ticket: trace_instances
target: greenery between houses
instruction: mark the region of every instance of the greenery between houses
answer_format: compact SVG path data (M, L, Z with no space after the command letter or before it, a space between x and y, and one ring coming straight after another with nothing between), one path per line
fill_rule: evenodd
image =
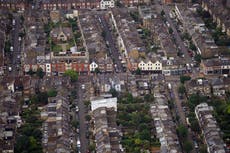
M230 46L230 37L225 34L227 33L223 32L222 33L222 29L221 27L217 27L217 24L213 22L213 20L209 12L204 10L201 8L199 9L197 9L197 11L198 15L202 18L207 28L210 29L212 36L214 39L216 44L220 46Z
M203 102L207 102L209 104L207 105L213 106L214 110L213 114L220 128L223 133L223 138L229 145L230 141L230 101L228 96L226 100L222 100L216 97L208 98L208 97L197 94L194 94L190 96L188 100L188 105L191 111L191 112L189 115L189 122L190 120L192 130L196 132L200 133L200 129L195 129L198 127L198 123L195 117L195 115L194 110L197 105Z
M118 108L117 123L122 127L123 137L121 142L127 153L139 153L143 151L150 150L151 147L156 146L160 146L160 144L153 132L153 125L151 115L149 111L150 107L148 102L147 102L142 98L134 98L131 94L127 93L122 96L121 97L118 102Z
M9 40L5 42L5 46L4 51L7 53L11 52L10 51L11 43Z
M179 125L176 130L177 130L178 135L181 143L182 145L183 150L187 153L188 153L193 149L192 142L191 143L188 139L188 129L183 125Z
M135 12L130 12L130 15L135 22L139 22L140 20L139 14L136 10Z
M42 141L41 143L42 138L42 134L41 129L40 131L42 125L42 121L40 118L40 111L35 107L33 106L29 108L22 112L22 118L25 123L23 124L21 128L19 128L17 132L18 134L15 144L15 150L14 148L15 153L42 153Z

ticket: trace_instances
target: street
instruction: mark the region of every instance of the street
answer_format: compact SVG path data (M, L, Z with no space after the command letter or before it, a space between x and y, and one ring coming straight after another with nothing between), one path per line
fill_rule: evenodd
M86 124L85 115L86 117L86 108L84 102L84 89L82 89L82 85L88 80L85 78L89 76L83 76L83 78L80 78L79 76L79 80L76 84L77 92L77 100L76 98L75 102L79 109L78 113L77 113L79 121L79 134L81 146L80 144L80 150L82 153L86 153L88 149L88 145L89 141L86 137L86 134L88 131Z
M180 86L179 82L173 81L170 82L172 86L172 92L174 96L173 98L176 110L176 114L180 117L180 121L179 119L180 124L182 124L186 127L187 126L185 112L184 112L181 104L182 102L179 97L178 90L179 84ZM188 140L193 144L192 134L190 128L188 128ZM194 144L193 146L193 151L192 149L191 153L195 153L196 152L194 148Z
M192 63L191 57L190 57L188 53L188 49L185 46L182 39L181 38L172 20L169 15L171 8L170 8L171 6L164 5L163 7L162 7L165 13L166 18L168 22L169 23L171 28L172 28L174 37L175 37L176 43L180 48L182 52L184 55L184 59L186 62L187 63Z
M9 65L12 69L13 70L10 73L12 74L10 75L15 77L19 75L19 71L21 60L21 41L19 41L19 35L21 27L22 27L20 21L20 15L18 14L14 14L14 18L15 24L11 26L13 26L13 28L11 32L11 41L13 45L11 46L13 46L12 57L11 65Z
M103 29L105 32L106 33L105 38L108 43L109 48L111 56L114 60L113 59L114 63L115 65L116 63L117 69L121 72L123 72L123 68L121 62L119 58L119 51L116 46L115 43L115 42L111 33L111 29L110 31L109 26L107 22L104 14L100 14L99 16Z

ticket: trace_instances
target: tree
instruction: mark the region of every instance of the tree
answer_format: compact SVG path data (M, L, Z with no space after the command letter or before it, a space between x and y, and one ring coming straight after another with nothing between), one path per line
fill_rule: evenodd
M84 105L88 107L89 105L90 107L91 102L89 100L85 100L87 101L84 101Z
M91 152L95 152L96 145L94 144L96 143L90 143L89 148L90 153Z
M10 52L11 42L10 41L6 41L5 44L4 52L5 51L6 52Z
M47 93L48 97L56 97L57 95L57 91L54 89L50 89Z
M144 100L147 102L153 102L154 100L154 95L150 94L146 94L145 96L144 94Z
M25 32L21 32L17 35L20 35L18 36L22 38L25 37L26 33Z
M78 90L74 89L72 91L71 89L70 95L69 95L71 99L76 99L77 97L77 91Z
M199 133L201 131L200 128L198 121L196 119L189 122L191 122L191 127L192 131Z
M36 72L36 75L40 78L42 79L44 77L45 73L44 73L42 68L38 68Z
M111 88L109 92L112 94L112 97L117 97L118 96L118 92L115 90L117 89Z
M106 32L104 30L101 32L101 36L105 39L106 35Z
M144 28L143 30L143 34L147 37L151 36L151 31L148 29Z
M183 147L185 152L188 153L191 151L192 151L193 147L191 142L187 140L187 141L184 142Z
M189 48L190 49L194 51L198 50L197 49L195 45L191 42L190 41Z
M191 37L188 32L183 33L183 37L182 35L183 39L185 39L191 41Z
M99 68L95 68L95 71L93 71L97 74L101 72L100 71Z
M76 82L78 79L78 73L76 71L72 70L66 70L64 74L64 76L69 76L72 82Z
M185 86L182 84L181 84L178 89L178 92L181 94L185 94L186 90Z
M135 72L136 75L141 75L141 69L139 68L137 68Z
M22 16L21 14L20 19L23 24L24 20L25 20L23 15Z
M44 27L44 31L47 35L48 36L51 30L50 24L45 24Z
M80 37L81 39L81 33L80 32L76 32L74 35L75 40L79 39Z
M151 134L149 130L145 129L144 130L140 132L140 139L143 140L150 140L150 136Z
M164 10L161 11L161 16L164 16L165 14Z
M129 93L127 95L127 103L133 103L134 99L133 95Z
M28 72L25 73L31 76L35 74L35 72L31 69L30 68Z
M168 30L170 35L171 34L173 33L173 29L170 27Z
M37 95L33 95L30 99L31 99L31 103L36 103L40 100L38 100L38 96Z
M91 120L91 116L90 115L86 115L85 117L86 121L90 121Z
M196 62L200 63L201 62L201 58L202 58L200 54L196 54L194 58Z
M137 22L139 21L139 14L136 10L135 12L130 12L130 15L136 23Z
M199 151L201 153L207 153L207 149L206 145L202 145L198 148L200 148Z
M180 82L183 84L187 81L191 80L191 77L190 76L186 76L182 75L184 76L180 76Z
M37 95L38 101L41 105L42 104L46 105L48 102L48 97L47 92L39 92Z
M177 131L180 138L186 138L188 134L188 132L187 128L183 125L179 125L177 128Z
M205 96L203 96L199 94L193 94L189 97L188 102L189 106L191 110L194 110L195 106L196 106L201 103L207 101L207 97Z
M115 1L115 5L118 7L122 7L122 3L119 1Z
M75 118L74 120L72 120L71 124L76 130L78 128L79 124L79 123Z

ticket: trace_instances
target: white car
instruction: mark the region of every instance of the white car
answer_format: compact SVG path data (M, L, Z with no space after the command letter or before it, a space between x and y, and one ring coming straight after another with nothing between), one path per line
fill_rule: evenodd
M81 144L79 139L78 137L77 143L77 147L80 148L81 146Z
M13 52L14 49L12 45L10 48L11 53L12 52Z
M79 111L79 107L77 106L75 108L77 113Z
M13 71L12 70L12 67L8 67L9 72Z
M81 87L83 89L85 89L85 85L83 83Z

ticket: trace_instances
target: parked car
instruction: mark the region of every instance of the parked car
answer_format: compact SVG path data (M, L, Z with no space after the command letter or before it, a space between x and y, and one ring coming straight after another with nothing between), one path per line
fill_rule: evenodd
M80 148L81 146L80 139L78 137L77 142L77 147Z
M84 91L85 88L85 85L83 84L82 83L81 87Z
M79 107L77 106L75 108L77 113L79 111Z

